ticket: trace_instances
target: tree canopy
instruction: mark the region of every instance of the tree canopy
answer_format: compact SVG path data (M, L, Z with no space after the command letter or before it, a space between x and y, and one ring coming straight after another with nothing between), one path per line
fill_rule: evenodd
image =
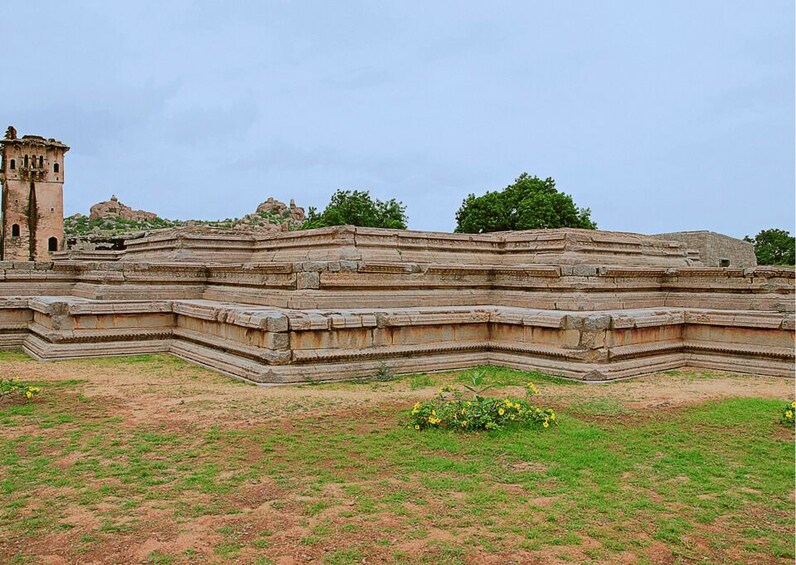
M359 191L339 190L332 195L330 202L320 214L315 208L310 207L308 212L307 219L301 229L307 229L338 225L353 225L357 226L402 229L406 229L408 220L405 206L402 202L391 199L383 202L370 196L369 191Z
M794 265L795 261L795 239L788 231L780 229L772 228L773 229L762 230L753 238L746 236L743 240L753 243L758 264L763 265Z
M598 225L590 219L591 211L587 208L580 208L576 206L571 196L558 191L552 178L543 179L523 173L516 179L515 183L500 191L490 191L481 196L470 195L466 197L456 215L457 225L455 231L463 233L475 233L516 230L569 227L591 229L596 229Z

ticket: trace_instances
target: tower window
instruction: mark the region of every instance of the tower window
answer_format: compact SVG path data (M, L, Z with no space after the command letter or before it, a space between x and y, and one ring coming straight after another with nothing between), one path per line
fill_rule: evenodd
M20 235L20 226L17 224L13 224L12 227L11 233L12 237L19 237Z
M10 159L10 170L15 170L15 159Z
M53 171L56 173L60 172L59 171L59 165L58 163L54 163L53 167Z
M56 237L50 237L48 240L48 249L50 252L57 251L58 249L58 241Z
M30 156L26 155L24 157L24 168L28 168L29 166L29 157Z
M44 163L43 156L40 156L39 159L39 168L43 168Z

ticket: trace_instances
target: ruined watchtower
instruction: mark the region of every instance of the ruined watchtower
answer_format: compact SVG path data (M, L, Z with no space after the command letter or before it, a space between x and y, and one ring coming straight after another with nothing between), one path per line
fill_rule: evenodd
M2 186L2 225L0 231L0 258L4 260L48 260L53 252L64 248L63 209L64 156L70 147L54 139L33 135L25 135L18 139L15 127L11 126L7 130L4 139L0 140L0 182Z

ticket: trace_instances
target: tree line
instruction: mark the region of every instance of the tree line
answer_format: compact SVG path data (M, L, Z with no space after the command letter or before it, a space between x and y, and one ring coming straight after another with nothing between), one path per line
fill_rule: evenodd
M558 191L552 178L543 179L523 173L511 184L499 191L489 191L479 197L474 194L467 195L456 213L456 227L454 231L458 233L481 233L531 229L570 228L597 229L597 223L591 219L591 209L578 207L570 195ZM333 194L329 203L321 212L310 206L307 218L301 229L307 229L339 225L400 229L407 229L408 219L405 204L395 199L384 201L371 197L369 191L351 190L339 190ZM794 265L794 237L787 231L774 228L761 231L755 238L747 236L743 239L754 244L758 265Z

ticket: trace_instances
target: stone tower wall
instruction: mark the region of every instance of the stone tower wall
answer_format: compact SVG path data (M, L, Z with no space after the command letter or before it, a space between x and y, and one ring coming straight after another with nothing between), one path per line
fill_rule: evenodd
M2 168L0 175L2 182L2 242L1 255L4 260L49 260L52 252L64 249L63 205L64 156L69 147L53 139L46 140L38 136L27 136L17 139L13 128L9 128L5 139L0 140L2 155Z

